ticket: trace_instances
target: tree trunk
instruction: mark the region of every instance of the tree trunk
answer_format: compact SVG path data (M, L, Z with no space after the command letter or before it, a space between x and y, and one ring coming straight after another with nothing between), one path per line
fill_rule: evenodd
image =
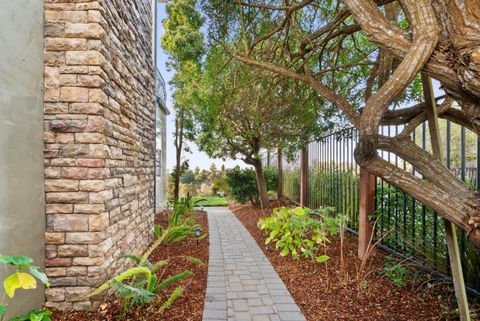
M176 164L175 173L174 192L174 200L178 200L179 198L179 186L180 182L181 166L181 149L177 148L176 149Z
M183 146L184 124L184 111L182 107L178 113L177 113L175 121L175 137L176 159L175 181L174 188L174 199L176 202L179 198L179 188L181 172L181 155Z
M262 208L264 209L269 207L269 199L268 194L265 177L264 178L263 168L261 160L256 160L252 163L255 169L257 184L259 194L259 198Z
M283 196L283 172L282 155L282 151L279 147L277 155L277 185L278 183L277 190L277 196L279 200L281 200Z

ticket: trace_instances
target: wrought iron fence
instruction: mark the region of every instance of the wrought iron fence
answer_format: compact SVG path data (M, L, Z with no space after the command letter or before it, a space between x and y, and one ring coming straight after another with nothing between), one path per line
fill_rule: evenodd
M376 210L373 218L376 222L376 238L381 239L381 244L398 253L412 257L426 266L446 275L450 275L450 269L443 222L439 215L408 194L380 179L376 180ZM308 145L309 169L307 207L318 208L324 206L334 206L337 212L349 216L349 228L358 232L359 202L359 166L354 162L353 154L358 138L356 130L352 128L334 133ZM480 190L480 141L478 136L469 130L444 120L440 120L440 127L445 157L444 162L454 175L476 190ZM463 270L466 281L472 292L480 293L480 257L475 252L464 232L458 231ZM283 174L283 191L285 196L295 202L299 202L300 188L300 164L298 160L289 163L285 158L282 162ZM412 139L420 146L427 150L431 149L427 123L423 124L412 135ZM418 175L412 165L393 154L386 152L380 152L380 156L402 168ZM402 130L402 126L389 126L381 129L382 135L396 135Z

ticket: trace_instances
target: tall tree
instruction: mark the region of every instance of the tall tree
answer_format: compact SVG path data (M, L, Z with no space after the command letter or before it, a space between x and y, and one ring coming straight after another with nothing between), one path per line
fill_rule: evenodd
M241 159L247 164L253 166L255 170L260 202L264 208L268 207L269 201L262 163L261 150L282 146L297 142L299 138L331 128L330 111L316 93L304 85L294 80L285 79L269 72L261 72L229 58L219 46L211 46L208 52L200 81L198 107L194 111L198 147L212 157ZM304 99L309 95L314 99Z
M410 135L417 126L426 121L425 105L420 101L416 107L392 110L397 103L411 94L418 94L421 73L439 81L447 96L437 108L438 115L480 133L480 7L477 0L400 0L286 1L272 0L266 1L250 0L226 3L220 0L206 0L204 8L210 19L210 38L221 44L232 57L246 64L303 82L338 108L359 131L359 142L355 151L355 159L362 168L409 193L466 231L475 247L480 249L480 200L476 193L454 176L441 161L412 142ZM390 163L377 154L381 150L393 153L413 165L425 180ZM403 131L395 137L386 137L379 134L380 125L403 125ZM456 101L462 108L453 108L452 100Z
M174 77L170 84L175 88L174 97L175 120L174 143L176 154L176 164L174 170L174 199L178 199L179 195L179 188L181 172L182 152L189 149L185 147L185 139L192 139L191 132L192 125L191 118L191 110L193 107L193 87L200 70L200 62L201 56L204 50L204 43L203 34L199 31L203 24L204 20L196 9L196 0L173 0L167 4L166 11L168 16L163 22L165 33L161 39L162 46L169 56L168 68L175 71Z

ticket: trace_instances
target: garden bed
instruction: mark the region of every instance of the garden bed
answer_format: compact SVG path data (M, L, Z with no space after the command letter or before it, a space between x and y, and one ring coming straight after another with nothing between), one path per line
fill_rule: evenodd
M115 299L111 299L103 304L99 310L94 312L68 312L54 311L52 321L74 320L77 321L119 321L160 320L183 321L201 321L202 317L208 270L209 242L207 238L200 240L198 246L195 238L188 238L179 242L172 244L161 244L151 255L149 260L153 263L163 260L168 260L169 263L165 270L160 270L158 274L163 273L162 278L174 275L185 270L189 270L193 272L193 276L185 280L179 282L169 287L160 296L162 300L157 300L139 309L130 309L127 314L120 314L121 304ZM178 284L184 287L183 295L174 302L172 306L159 315L158 311L160 306L174 289ZM202 211L196 211L197 221L201 226L202 232L208 234L208 221L206 212ZM157 217L157 223L163 226L167 226L167 212L161 212ZM204 264L200 266L194 265L184 257L191 256L200 259Z
M393 320L397 321L402 320L454 320L455 303L452 299L451 287L435 286L428 288L428 282L424 282L428 276L423 274L414 286L410 280L407 286L399 287L395 286L389 278L378 273L384 266L386 262L386 254L378 249L370 262L364 270L367 275L364 282L359 282L360 261L357 257L357 238L347 233L344 239L344 266L343 273L340 265L341 249L339 237L334 237L327 247L327 253L331 258L326 263L318 264L305 259L294 260L291 256L282 257L272 241L268 246L264 246L266 237L257 226L258 218L271 215L271 209L263 211L259 209L241 205L230 206L230 208L249 231L267 256L287 287L304 314L308 321L329 320ZM419 287L423 282L424 286Z

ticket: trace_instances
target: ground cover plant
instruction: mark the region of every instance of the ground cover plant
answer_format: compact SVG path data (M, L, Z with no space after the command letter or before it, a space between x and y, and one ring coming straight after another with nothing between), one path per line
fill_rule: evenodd
M344 244L342 248L340 235L333 237L327 245L326 250L330 258L327 265L328 271L323 268L318 268L318 263L303 259L295 259L291 256L281 256L281 249L276 249L273 243L265 245L265 241L268 237L258 226L258 221L263 218L269 218L272 214L272 209L262 210L257 207L251 207L243 205L235 205L230 207L238 218L246 227L262 249L284 282L308 321L329 320L396 320L407 320L411 321L422 320L454 320L456 316L454 297L450 286L446 286L433 280L429 283L429 276L425 274L418 276L415 284L412 276L408 277L406 286L397 287L393 284L391 279L384 274L379 273L387 266L389 261L385 258L386 254L380 250L376 251L367 264L363 273L366 277L359 287L360 264L357 255L357 240L355 236L350 234L344 234ZM341 267L343 256L344 268Z

